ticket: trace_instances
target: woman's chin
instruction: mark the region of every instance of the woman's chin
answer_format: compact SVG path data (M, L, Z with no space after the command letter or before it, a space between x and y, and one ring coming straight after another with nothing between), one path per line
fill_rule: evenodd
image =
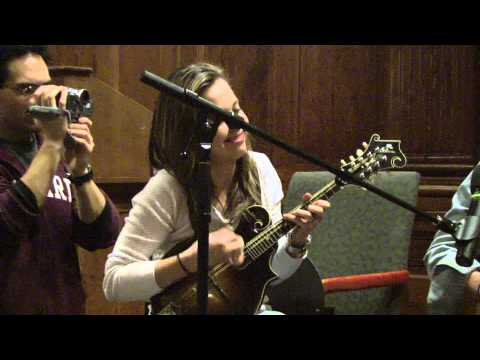
M245 147L233 149L228 149L227 151L223 151L222 154L216 153L212 153L212 159L216 158L217 159L223 159L220 161L236 161L245 156L248 152L246 145Z

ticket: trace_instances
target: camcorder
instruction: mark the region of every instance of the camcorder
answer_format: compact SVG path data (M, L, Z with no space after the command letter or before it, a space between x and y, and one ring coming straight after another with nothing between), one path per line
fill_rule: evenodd
M78 122L79 117L90 117L93 113L93 104L89 94L87 90L81 89L67 88L67 93L66 110L70 112L70 117L72 122ZM58 96L57 102L58 104L59 96Z
M29 107L28 112L33 115L57 117L58 116L68 115L70 122L74 123L78 121L80 117L90 117L93 113L93 104L88 91L84 89L67 88L67 92L66 109L64 110L59 108L53 107L38 106L36 105ZM57 103L59 102L61 94L58 94L56 98Z

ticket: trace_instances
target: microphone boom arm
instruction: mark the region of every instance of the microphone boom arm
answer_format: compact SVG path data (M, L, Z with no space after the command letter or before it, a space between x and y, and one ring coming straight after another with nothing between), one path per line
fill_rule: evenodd
M223 109L192 91L179 86L145 70L141 77L141 81L157 90L165 92L181 101L201 110L217 115L221 121L225 121L229 127L240 128L264 140L285 150L290 153L321 167L327 170L340 178L347 183L352 183L362 187L393 203L422 217L437 225L438 229L450 234L455 234L458 225L439 215L435 217L423 212L406 202L372 185L336 168L321 160L271 136L267 133L253 125L247 123L239 116L234 114L233 111L227 111Z

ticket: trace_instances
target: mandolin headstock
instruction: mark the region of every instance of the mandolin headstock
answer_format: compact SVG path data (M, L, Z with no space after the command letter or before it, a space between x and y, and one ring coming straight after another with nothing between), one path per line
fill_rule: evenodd
M401 168L406 166L407 162L406 157L400 148L401 140L381 140L379 134L373 134L368 144L363 142L363 150L359 149L356 152L356 156L350 156L348 162L341 160L341 170L356 176L363 180L369 178L371 175L383 170Z

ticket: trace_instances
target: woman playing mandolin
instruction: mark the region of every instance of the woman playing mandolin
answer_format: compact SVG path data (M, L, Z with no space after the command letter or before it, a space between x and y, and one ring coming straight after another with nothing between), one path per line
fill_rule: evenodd
M179 284L197 271L197 244L194 229L198 229L193 204L195 191L200 191L194 170L197 153L195 146L195 110L168 96L159 96L152 124L149 150L150 162L156 173L142 191L133 198L131 210L114 248L107 260L103 285L105 295L109 301L149 301L154 296ZM252 151L248 134L241 129L230 129L225 122L221 122L212 143L211 157L211 177L212 201L209 243L209 267L214 270L220 266L238 269L245 263L248 256L244 237L234 232L249 207L258 204L267 210L273 223L282 219L281 206L283 195L280 179L266 155ZM326 200L316 200L304 209L298 209L282 216L288 223L296 225L293 230L280 238L266 264L278 277L274 282L280 282L294 273L306 256L310 234L330 205ZM210 64L198 63L178 70L169 77L169 81L193 91L224 109L232 111L248 122L248 118L241 108L238 99L229 84L223 70ZM253 306L255 312L262 312L263 306ZM311 194L306 193L303 200L310 200ZM226 313L242 313L237 308Z

